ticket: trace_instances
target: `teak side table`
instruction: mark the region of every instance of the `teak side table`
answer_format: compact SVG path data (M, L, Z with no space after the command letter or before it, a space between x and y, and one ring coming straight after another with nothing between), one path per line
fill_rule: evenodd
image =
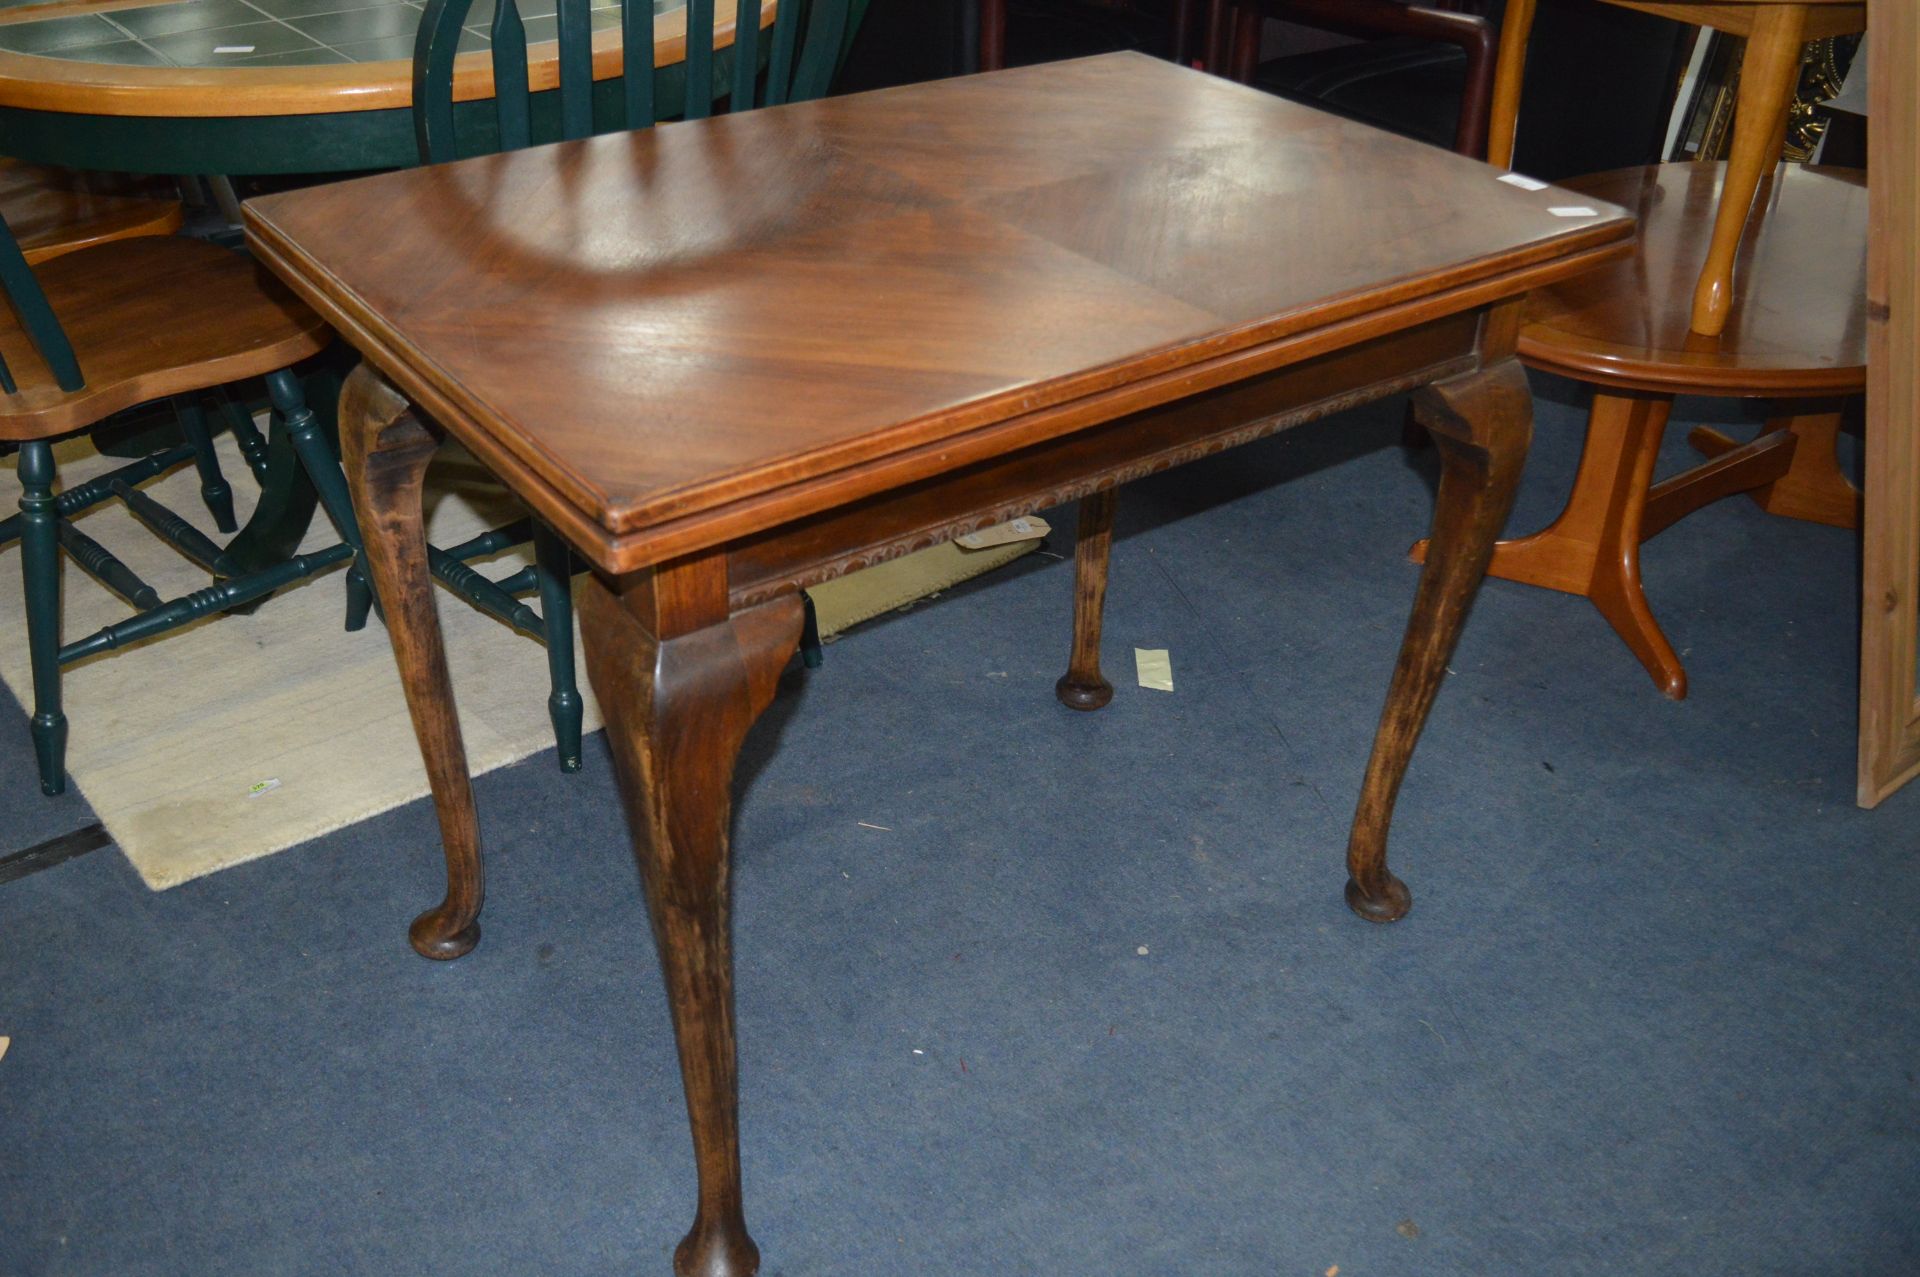
M678 1274L735 1277L758 1270L740 1186L730 927L730 785L736 753L798 645L804 586L1011 516L1089 495L1362 402L1413 389L1443 460L1433 543L1364 781L1350 842L1348 901L1363 917L1390 922L1410 904L1384 857L1393 799L1513 494L1530 435L1530 393L1512 350L1526 291L1626 253L1633 223L1613 205L1506 185L1486 166L1143 56L1111 55L594 138L268 197L247 206L253 248L367 357L343 396L343 443L369 554L433 786L451 878L447 898L414 923L417 949L454 958L474 944L482 890L478 827L422 547L420 479L444 432L457 438L565 536L594 571L580 599L588 666L605 715L668 988L698 1165L698 1213L674 1260ZM1095 680L1105 539L1091 539L1078 557L1074 681ZM377 208L385 235L363 234Z

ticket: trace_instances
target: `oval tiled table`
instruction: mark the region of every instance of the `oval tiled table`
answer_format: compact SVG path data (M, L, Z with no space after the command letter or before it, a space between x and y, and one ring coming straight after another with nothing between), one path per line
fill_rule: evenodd
M411 112L411 49L421 5L399 0L0 0L0 150L21 160L130 172L218 175L348 171L408 166L418 161ZM478 0L455 84L460 109L482 112L492 90L486 31L491 0ZM656 65L663 68L659 89L665 101L677 101L685 42L685 0L656 0ZM618 11L612 0L587 0L594 29L597 92L617 92L622 59ZM536 88L554 83L556 0L522 0ZM718 46L730 49L735 0L715 0ZM774 4L761 0L761 20L770 23Z

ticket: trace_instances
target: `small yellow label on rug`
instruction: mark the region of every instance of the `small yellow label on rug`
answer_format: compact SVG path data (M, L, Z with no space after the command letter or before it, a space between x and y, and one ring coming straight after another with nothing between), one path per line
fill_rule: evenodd
M1135 653L1138 684L1144 688L1170 692L1174 690L1169 651L1165 649L1136 649Z
M250 787L247 793L248 798L256 798L281 786L281 781L276 777L258 782Z

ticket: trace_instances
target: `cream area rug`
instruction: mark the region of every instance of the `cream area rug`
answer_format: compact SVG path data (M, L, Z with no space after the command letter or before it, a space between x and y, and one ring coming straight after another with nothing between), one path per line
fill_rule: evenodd
M285 849L426 794L428 787L385 632L376 617L360 633L345 633L343 566L272 597L252 615L222 616L66 668L63 693L69 722L68 773L149 887L162 889ZM469 761L476 774L554 747L546 710L545 648L442 591L439 608ZM448 546L513 518L519 511L472 460L449 448L428 479L429 535ZM79 517L78 524L169 599L209 584L205 574L137 525L119 502L112 500ZM0 674L23 706L33 704L17 543L0 550ZM63 555L63 641L71 641L133 613ZM144 490L221 542L199 497L197 472L189 465L145 486ZM126 463L71 440L58 449L63 487ZM243 525L258 491L229 435L217 442ZM530 547L475 565L496 579L520 568L532 552ZM0 511L18 509L16 458L0 474ZM323 513L317 513L303 549L321 549L337 540ZM38 779L30 773L5 778L19 801L38 801ZM580 666L588 732L600 719Z
M386 634L376 617L359 633L344 632L344 565L270 598L252 615L220 616L66 668L63 691L69 723L68 773L149 887L160 890L286 849L429 793ZM443 591L437 600L469 763L475 775L552 748L545 649ZM1037 525L975 547L943 544L815 589L820 629L827 636L997 567L1037 547L1047 525ZM453 545L523 513L476 462L449 446L428 475L428 535L439 546ZM209 584L206 575L135 523L120 502L109 501L80 516L77 524L169 599ZM17 542L0 549L0 673L18 702L32 709L31 683ZM133 612L63 555L63 641L70 642ZM143 488L219 542L190 464ZM76 439L56 448L64 487L125 464ZM229 435L217 443L243 526L258 490ZM529 562L531 546L474 564L497 580ZM0 512L18 508L16 458L0 459ZM37 776L29 772L0 779L23 801L39 801ZM338 539L321 511L301 549L322 549ZM601 725L576 649L587 732Z

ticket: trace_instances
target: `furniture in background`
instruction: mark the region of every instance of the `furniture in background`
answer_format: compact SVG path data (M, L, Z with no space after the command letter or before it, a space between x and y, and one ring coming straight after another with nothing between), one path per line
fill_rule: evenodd
M1489 574L1589 597L1669 698L1685 697L1686 672L1645 599L1639 545L1701 506L1739 492L1757 492L1772 511L1851 527L1857 520L1857 497L1833 456L1844 398L1864 389L1866 199L1857 179L1789 166L1775 170L1804 37L1859 29L1865 10L1859 3L1645 4L1632 0L1629 7L1695 12L1704 20L1751 32L1729 161L1618 171L1572 182L1574 187L1635 209L1642 222L1636 258L1535 295L1518 346L1524 362L1594 386L1586 447L1567 506L1547 529L1497 546ZM1673 398L1680 393L1777 401L1779 410L1758 438L1739 446L1718 431L1696 430L1691 439L1712 460L1654 486L1651 479ZM1504 166L1511 156L1532 0L1510 0L1492 114L1490 159Z
M141 236L79 248L32 268L0 218L0 285L11 312L0 312L0 440L18 446L20 513L0 523L0 540L20 539L33 685L30 727L43 793L62 792L67 724L61 701L62 667L255 600L352 556L352 512L323 420L307 406L290 365L321 350L329 338L322 322L242 255L181 236ZM200 461L204 492L219 518L221 503L208 493L209 430L199 396L236 381L265 375L274 403L275 456L309 468L344 536L341 544L304 556L274 538L285 512L267 500L233 540L222 547L135 486L190 459ZM87 430L121 409L173 399L187 441L58 492L52 441ZM71 519L84 510L117 497L143 525L209 574L209 587L166 601ZM65 644L60 635L61 552L135 609L131 618ZM232 421L243 450L266 484L270 449L243 413ZM223 520L230 530L233 517L229 499Z
M1494 31L1484 15L1444 7L1407 4L1394 0L1232 0L1233 27L1225 72L1237 80L1315 104L1476 157L1484 156L1496 52ZM1264 22L1271 18L1362 38L1359 42L1279 60L1263 80L1260 56Z
M254 250L367 356L343 397L342 445L442 825L451 880L447 900L413 925L417 950L453 958L475 943L481 879L478 828L422 551L420 481L444 430L490 466L593 567L580 601L589 670L608 724L676 1026L700 1178L696 1221L674 1256L676 1273L739 1277L758 1269L741 1202L729 913L729 794L736 753L798 645L807 584L1417 386L1443 461L1432 563L1423 575L1358 804L1349 850L1349 905L1371 921L1402 917L1411 899L1384 859L1393 800L1517 481L1530 433L1529 389L1511 351L1526 292L1625 254L1632 222L1620 209L1556 217L1566 192L1518 190L1459 157L1134 54L822 100L641 135L603 137L261 198L246 206ZM1081 556L1075 673L1089 670L1104 554L1091 542ZM1313 167L1313 198L1297 198L1294 175ZM387 234L357 233L376 209Z
M0 210L30 265L78 248L135 236L172 234L183 225L183 207L177 190L168 182L23 164L0 155Z
M216 6L189 0L162 0L138 7L46 4L0 11L0 134L11 157L90 170L202 175L335 173L404 166L418 162L412 106L412 47L421 12L399 0L372 0L339 13L271 0L236 0ZM664 113L677 112L684 76L686 10L682 0L669 0L656 22L655 89ZM477 123L472 139L485 136L491 78L484 26L477 21L455 69L455 112ZM552 111L557 69L556 16L527 19L528 69L538 117ZM603 109L619 97L623 56L617 27L606 24L612 10L594 2L591 71ZM720 23L716 57L730 58L735 0L715 0ZM760 21L771 21L773 0L760 0Z
M1920 13L1913 4L1874 2L1867 54L1868 141L1871 171L1867 296L1868 367L1860 713L1858 727L1858 803L1871 808L1920 773L1920 699L1916 699L1916 667L1920 665L1920 394L1920 161L1912 141L1920 132Z
M1236 0L1231 56L1216 65L1240 80L1274 93L1438 145L1462 149L1485 106L1480 77L1494 59L1485 33L1502 29L1504 0L1435 0L1415 7L1390 0ZM1548 179L1658 160L1673 90L1686 61L1687 30L1670 20L1586 0L1560 0L1545 13L1527 77L1528 121L1520 141L1519 168ZM1262 61L1262 18L1359 37L1351 42L1302 49L1284 47ZM1594 93L1582 81L1590 67L1606 67L1606 91Z

